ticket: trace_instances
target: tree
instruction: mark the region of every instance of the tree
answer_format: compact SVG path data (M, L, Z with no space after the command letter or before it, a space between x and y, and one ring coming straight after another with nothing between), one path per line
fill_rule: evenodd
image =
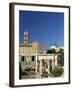
M50 50L52 51L52 54L57 54L55 49Z
M57 77L61 76L62 75L64 71L62 67L60 66L55 66L53 70L51 72L52 76Z
M51 50L47 50L46 53L48 54L52 54L52 51Z
M50 49L45 52L48 54L56 54L56 50L54 49Z
M58 64L61 64L59 65L64 66L64 51L65 50L61 49L60 50L58 53Z

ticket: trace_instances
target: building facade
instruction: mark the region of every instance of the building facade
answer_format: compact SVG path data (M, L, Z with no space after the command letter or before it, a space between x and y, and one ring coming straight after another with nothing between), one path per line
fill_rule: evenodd
M40 76L44 73L46 73L50 74L52 70L55 66L57 66L58 55L50 54L45 54L43 48L41 44L35 41L31 43L28 43L28 32L24 32L24 43L19 45L19 53L21 68L22 72L29 71L29 74L31 72L35 74L36 75Z

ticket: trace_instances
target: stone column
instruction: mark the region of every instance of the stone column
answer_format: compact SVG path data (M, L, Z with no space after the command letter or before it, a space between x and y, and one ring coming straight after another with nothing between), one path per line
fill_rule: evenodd
M57 56L55 56L55 66L57 66Z
M54 59L52 59L52 71L54 67Z
M49 69L50 69L49 60L47 62L48 64L48 74L50 74L50 70Z
M42 60L40 58L40 76L42 73Z

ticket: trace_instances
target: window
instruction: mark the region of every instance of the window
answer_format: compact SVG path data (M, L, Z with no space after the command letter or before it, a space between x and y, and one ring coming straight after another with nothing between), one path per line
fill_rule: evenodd
M21 61L26 61L26 56L21 56Z
M35 56L32 56L32 61L35 61Z
M25 37L27 37L27 34L25 34Z
M24 61L24 56L21 56L21 61Z

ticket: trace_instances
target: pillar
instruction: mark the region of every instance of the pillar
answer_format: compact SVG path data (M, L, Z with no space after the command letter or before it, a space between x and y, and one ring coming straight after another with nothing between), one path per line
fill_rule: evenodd
M55 58L55 66L57 66L57 60L58 60L56 55Z
M42 73L42 60L40 58L40 76Z
M49 69L50 69L49 60L47 62L48 64L48 74L50 74L50 70Z
M52 59L52 71L54 67L55 66L54 61L56 59Z

